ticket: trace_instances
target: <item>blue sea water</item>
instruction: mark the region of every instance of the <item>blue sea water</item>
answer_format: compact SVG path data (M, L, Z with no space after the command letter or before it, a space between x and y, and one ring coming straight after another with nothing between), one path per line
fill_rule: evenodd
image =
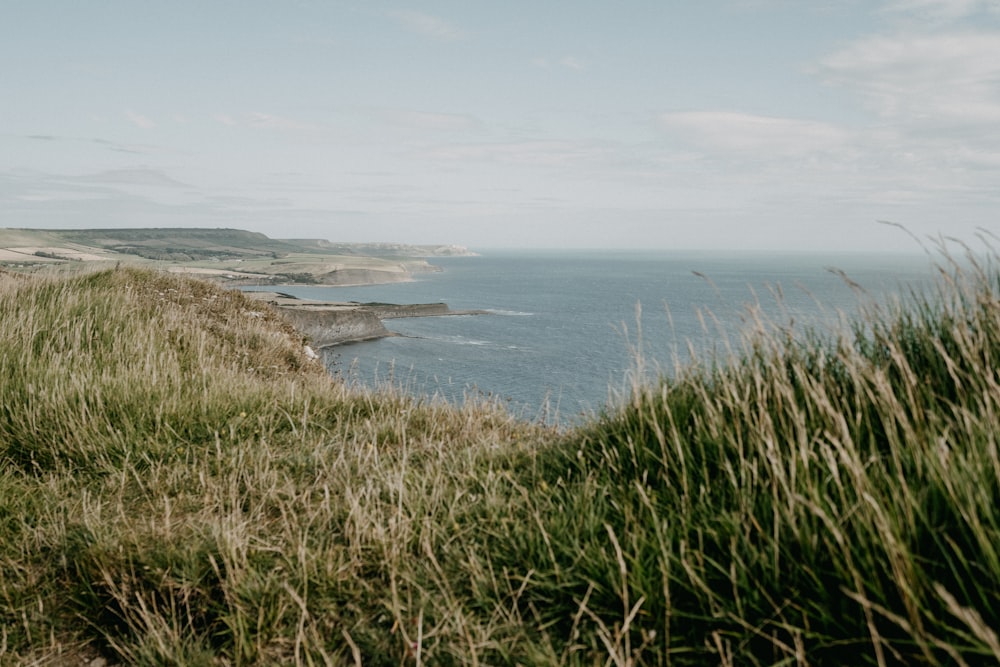
M708 252L521 251L485 251L482 256L433 259L442 271L419 275L415 282L351 287L288 287L281 290L302 298L342 301L409 303L445 302L453 309L484 309L488 314L386 320L386 327L402 336L325 349L324 358L332 372L354 383L394 382L409 392L458 401L477 392L501 399L522 416L567 424L597 411L626 392L637 372L636 350L640 348L646 369L667 374L694 354L703 358L713 349L724 353L727 344L738 347L741 331L753 326L755 312L775 325L810 326L821 331L838 326L843 314L851 315L866 298L883 299L929 283L933 268L925 255L712 253Z

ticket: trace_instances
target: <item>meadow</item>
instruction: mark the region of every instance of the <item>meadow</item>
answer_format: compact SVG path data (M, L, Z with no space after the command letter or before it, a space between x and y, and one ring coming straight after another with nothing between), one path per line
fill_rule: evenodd
M936 291L869 308L839 335L796 332L761 319L720 356L679 366L668 379L640 385L582 425L561 429L517 419L496 404L473 396L461 407L385 389L346 388L304 352L302 336L258 302L194 279L128 267L65 277L0 275L0 664L257 665L658 665L993 664L1000 659L1000 294L994 259L970 254L957 262L943 254Z

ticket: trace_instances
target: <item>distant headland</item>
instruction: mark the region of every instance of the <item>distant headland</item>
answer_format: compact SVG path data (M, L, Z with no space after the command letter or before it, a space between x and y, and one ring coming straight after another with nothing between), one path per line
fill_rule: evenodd
M436 257L476 255L461 245L415 245L388 243L342 243L321 239L273 239L261 233L226 228L147 228L55 230L4 228L0 230L0 266L8 270L28 272L73 270L85 264L103 263L135 265L188 274L229 285L316 285L337 286L412 281L414 274L440 270L428 261Z

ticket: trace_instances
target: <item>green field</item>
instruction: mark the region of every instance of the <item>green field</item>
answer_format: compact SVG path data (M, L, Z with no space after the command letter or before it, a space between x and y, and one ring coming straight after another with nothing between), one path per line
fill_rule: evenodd
M518 421L494 404L474 401L458 408L385 390L347 389L305 356L302 338L278 317L234 292L184 277L125 267L63 278L0 274L0 665L82 664L193 665L616 665L995 664L1000 657L1000 279L991 259L956 264L944 256L937 292L896 307L873 307L841 339L784 335L779 327L746 333L739 353L680 369L674 378L643 387L583 425L564 430Z
M470 254L460 246L420 246L400 244L362 244L334 243L320 239L272 239L262 234L234 229L162 228L128 229L36 230L28 229L0 229L0 266L23 272L44 271L50 273L76 272L83 265L115 265L142 266L188 273L226 284L316 284L333 285L411 280L413 274L436 269L426 260L431 257Z

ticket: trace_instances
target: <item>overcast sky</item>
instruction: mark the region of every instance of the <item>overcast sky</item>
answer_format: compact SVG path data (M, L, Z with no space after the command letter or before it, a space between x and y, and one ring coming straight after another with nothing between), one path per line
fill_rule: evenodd
M397 0L0 0L0 226L53 228L176 226L237 227L286 238L462 244L473 246L911 250L914 244L905 233L876 221L889 219L916 234L973 238L979 227L1000 235L1000 0Z

